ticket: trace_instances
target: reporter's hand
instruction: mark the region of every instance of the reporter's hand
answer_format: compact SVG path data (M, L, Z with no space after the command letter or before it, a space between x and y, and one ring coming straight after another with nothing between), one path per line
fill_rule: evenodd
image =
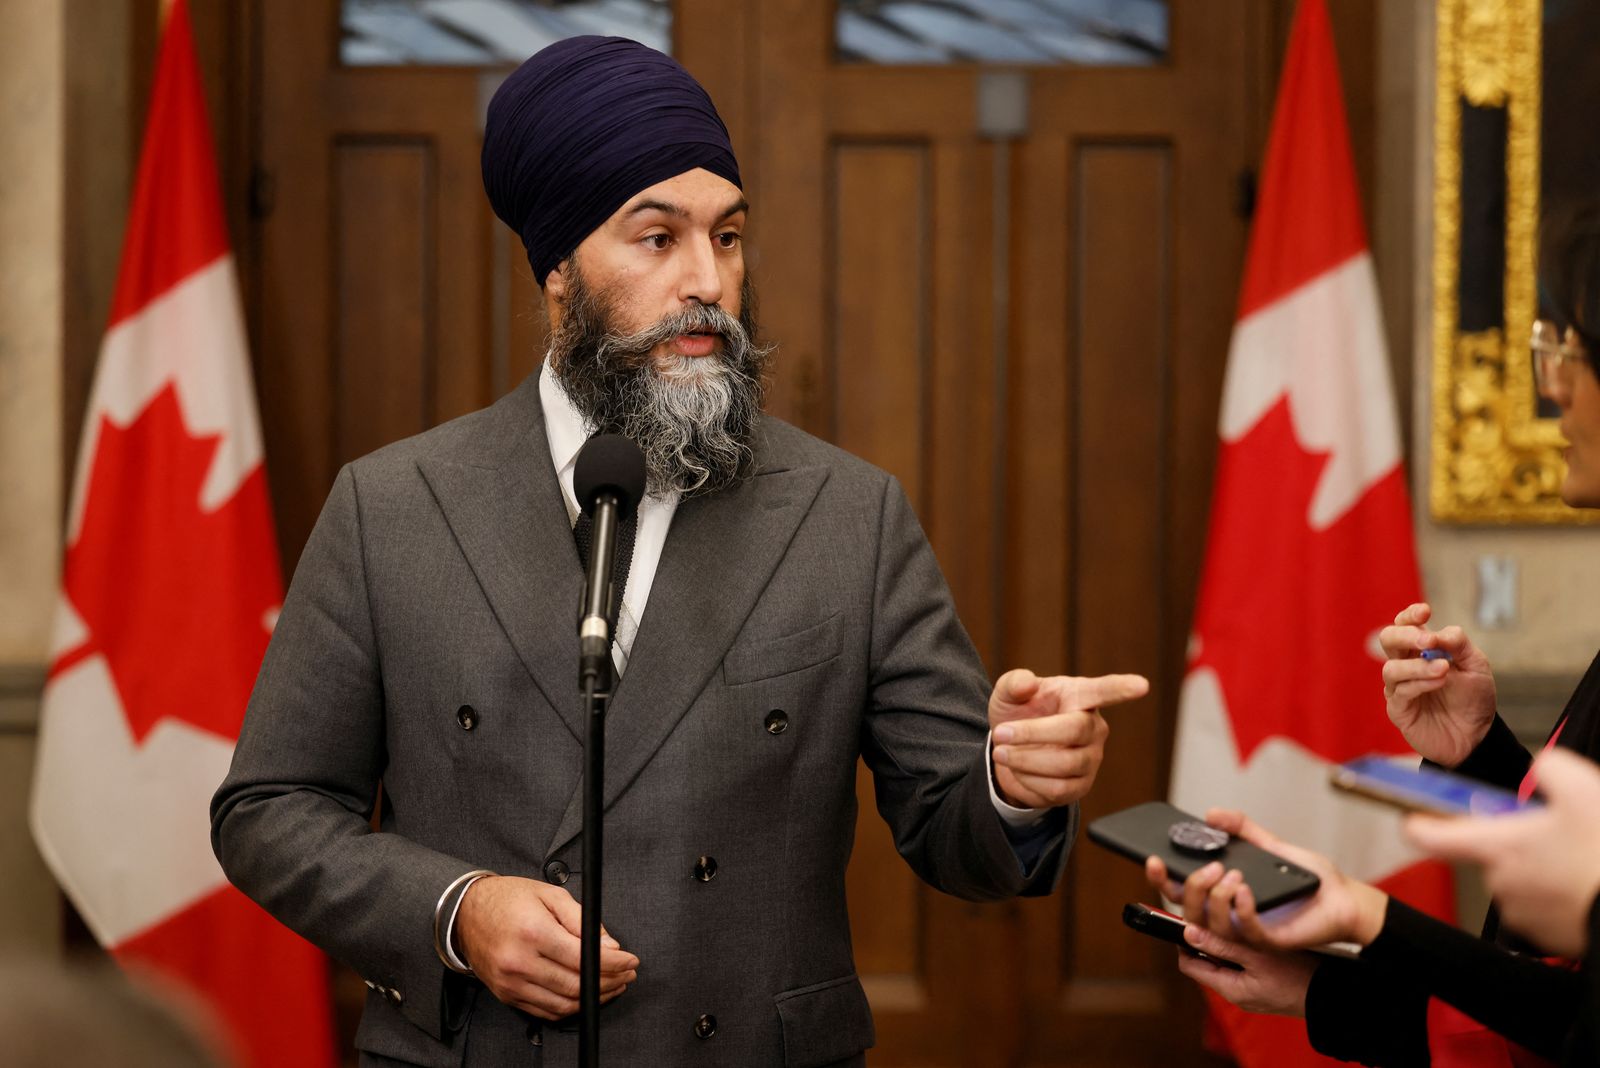
M1206 814L1206 822L1317 874L1321 884L1314 895L1277 907L1266 920L1257 913L1254 894L1237 869L1229 870L1216 861L1199 869L1181 885L1171 880L1160 857L1150 856L1146 862L1146 879L1171 900L1182 903L1184 919L1222 938L1243 942L1261 949L1293 950L1348 940L1365 946L1379 934L1387 907L1387 896L1374 887L1345 876L1327 858L1276 838L1237 811L1211 808Z
M1422 849L1445 858L1471 861L1484 867L1486 885L1499 906L1504 922L1549 951L1576 959L1587 950L1589 911L1600 889L1600 769L1576 754L1553 748L1539 756L1533 768L1546 806L1514 814L1470 818L1409 817L1404 825L1407 837Z
M992 759L996 781L1002 796L1012 805L1027 808L1048 808L1069 804L1082 798L1092 786L1102 760L1108 728L1098 709L1142 697L1149 691L1148 680L1136 675L1112 675L1089 678L1061 676L1042 678L1023 668L1007 672L997 681L989 702L988 716L994 742Z
M500 1001L543 1019L557 1020L577 1013L580 988L581 907L566 890L550 884L524 878L495 876L473 882L459 904L455 927L463 956L477 976ZM637 977L638 958L620 949L615 940L603 932L600 960L600 998L603 1004L621 994Z
M1465 760L1488 732L1496 714L1495 687L1488 659L1475 647L1460 627L1450 626L1436 632L1425 629L1432 610L1426 602L1409 606L1396 617L1394 625L1382 629L1378 638L1387 658L1382 673L1389 717L1418 754L1445 767L1455 767ZM1421 660L1421 651L1436 648L1449 652L1451 659Z
M1199 951L1239 964L1245 970L1235 971L1180 952L1177 965L1181 973L1235 1005L1249 1012L1304 1018L1307 991L1317 963L1310 955L1298 952L1265 951L1223 938L1199 926L1191 925L1184 929L1185 942Z

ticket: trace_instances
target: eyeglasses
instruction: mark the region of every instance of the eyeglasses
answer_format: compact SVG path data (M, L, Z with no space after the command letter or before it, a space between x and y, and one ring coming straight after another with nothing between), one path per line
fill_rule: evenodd
M1570 362L1588 360L1587 352L1575 332L1570 327L1563 334L1556 324L1548 320L1538 320L1533 323L1530 344L1534 365L1536 385L1539 391L1547 394L1559 385L1558 373L1561 367Z

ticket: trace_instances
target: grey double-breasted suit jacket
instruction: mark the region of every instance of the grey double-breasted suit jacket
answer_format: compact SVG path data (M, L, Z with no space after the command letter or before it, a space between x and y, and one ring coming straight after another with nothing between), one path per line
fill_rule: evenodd
M935 888L973 900L1049 891L1060 876L1077 817L1069 810L1026 874L990 801L983 751L988 683L925 538L901 490L889 475L770 417L758 428L756 475L735 489L683 502L676 512L642 622L607 718L605 925L641 962L637 983L603 1010L603 1056L614 1065L812 1066L857 1063L873 1037L869 1008L854 971L845 902L845 871L854 836L856 759L865 757L899 852ZM369 455L342 470L296 571L250 704L230 773L212 803L214 848L230 879L282 921L358 971L371 986L356 1042L366 1062L428 1065L575 1064L577 1039L571 1028L533 1022L439 962L431 941L434 906L447 884L476 867L581 887L581 746L575 623L583 579L548 450L535 376L494 406ZM701 858L715 858L715 877L696 877ZM370 825L380 779L378 831Z

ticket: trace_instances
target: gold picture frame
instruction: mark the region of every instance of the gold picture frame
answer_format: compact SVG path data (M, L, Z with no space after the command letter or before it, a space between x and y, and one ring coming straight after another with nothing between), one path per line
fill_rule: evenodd
M1537 309L1536 272L1541 163L1542 0L1438 0L1437 23L1434 197L1432 447L1430 507L1435 520L1467 524L1567 524L1593 521L1594 515L1567 507L1558 496L1565 470L1556 420L1540 415L1527 342Z

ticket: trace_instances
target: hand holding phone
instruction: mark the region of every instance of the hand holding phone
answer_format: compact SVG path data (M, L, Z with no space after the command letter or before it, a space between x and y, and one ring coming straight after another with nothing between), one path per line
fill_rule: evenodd
M1333 942L1366 946L1380 932L1389 899L1380 889L1343 874L1328 858L1277 838L1237 810L1208 809L1206 828L1224 833L1225 846L1199 855L1194 844L1181 847L1172 839L1188 836L1168 820L1193 821L1190 815L1163 803L1149 803L1097 820L1089 829L1090 839L1133 859L1145 858L1145 875L1150 884L1174 900L1182 898L1184 919L1229 942L1275 951L1329 947ZM1168 843L1161 843L1159 829L1167 830Z
M1168 942L1175 938L1184 952L1177 965L1179 972L1247 1012L1304 1017L1306 993L1316 966L1314 958L1302 953L1259 952L1239 943L1226 941L1195 925L1193 936L1184 935L1188 926L1180 918L1138 903L1128 903L1123 910L1124 922L1134 929ZM1238 961L1217 956L1218 952L1239 953ZM1198 945L1190 945L1188 937L1194 937Z

